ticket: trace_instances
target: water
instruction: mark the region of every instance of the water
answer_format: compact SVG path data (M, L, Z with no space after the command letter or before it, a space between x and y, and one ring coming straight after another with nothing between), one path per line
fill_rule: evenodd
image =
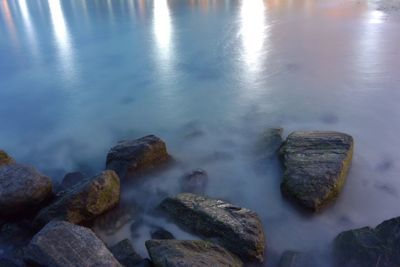
M399 149L400 53L400 5L397 1L291 0L203 1L156 0L152 1L130 0L115 1L0 0L0 146L21 162L32 164L58 182L67 171L81 170L92 175L104 168L106 153L119 139L137 138L152 132L166 140L170 152L178 163L172 168L123 187L123 204L133 206L135 201L143 221L132 234L128 223L112 236L97 231L109 245L123 238L132 238L138 251L146 257L143 241L148 239L151 224L162 225L180 238L194 238L149 212L164 196L179 192L179 178L184 172L201 167L209 173L208 194L257 211L264 223L268 244L269 266L274 266L281 252L287 249L303 250L324 250L339 232L351 228L377 224L383 220L400 215ZM276 164L267 164L256 151L257 140L266 127L284 127L285 135L294 130L336 130L352 134L356 143L354 160L345 188L337 202L320 214L313 216L301 213L282 198L279 188L280 171Z

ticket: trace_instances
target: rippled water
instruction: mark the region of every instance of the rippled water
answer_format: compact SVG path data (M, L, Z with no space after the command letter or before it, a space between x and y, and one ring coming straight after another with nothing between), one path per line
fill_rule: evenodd
M400 165L399 161L400 139L400 87L400 6L396 1L250 0L242 1L214 0L156 0L152 1L132 0L113 1L109 0L73 1L47 0L0 0L0 146L21 162L32 164L56 180L60 180L66 171L81 170L92 175L103 168L107 151L120 139L137 138L152 132L166 140L170 152L177 161L176 166L163 172L153 174L123 188L123 204L145 212L140 223L131 231L131 220L116 234L99 233L107 243L112 244L126 237L132 238L138 250L145 256L144 240L148 239L151 225L162 225L181 238L191 238L188 234L148 212L165 196L179 192L179 179L184 172L201 167L209 173L208 194L257 211L264 223L268 244L269 264L274 266L280 253L286 249L305 250L324 250L337 233L346 229L368 225L375 225L385 219L400 215ZM283 127L286 134L294 130L337 130L353 134L356 144L353 165L343 192L337 202L322 213L314 216L303 214L282 198L279 189L280 171L276 163L267 163L256 150L257 140L266 127Z

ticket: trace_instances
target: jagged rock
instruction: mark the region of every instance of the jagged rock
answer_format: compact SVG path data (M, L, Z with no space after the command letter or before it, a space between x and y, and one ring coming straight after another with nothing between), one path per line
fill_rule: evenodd
M281 189L284 194L306 208L315 211L319 210L334 200L340 192L345 182L346 177L351 164L353 149L353 138L347 134L335 132L293 132L286 140L281 150L283 159L284 169L283 181L281 185Z
M265 240L262 223L256 213L247 209L235 206L221 200L211 199L189 193L183 193L173 197L166 198L159 206L165 211L175 220L177 224L193 233L216 241L220 244L239 256L245 261L255 261L262 262L264 256Z
M133 175L139 172L151 169L160 165L168 161L170 158L167 151L166 145L163 140L153 135L149 135L138 139L121 141L108 152L106 163L106 168L116 171L118 175L122 178Z
M44 266L60 267L79 266L102 266L119 267L121 266L104 244L90 229L63 221L52 221L45 226L41 231L34 236L27 248L24 255L25 261L29 264Z
M87 177L86 175L80 172L70 172L65 175L59 187L59 190L66 190L79 183Z
M35 224L39 226L45 224L53 219L62 220L77 224L91 220L116 206L119 202L120 196L120 183L119 178L115 172L110 170L107 170L92 178L87 179L67 190L57 199L50 205L39 212L35 219Z
M208 180L208 176L206 171L201 169L196 169L186 174L182 177L182 189L181 187L182 192L186 192L193 193L202 194L204 193L207 186Z
M14 159L8 155L5 151L1 150L0 151L0 166L7 165L13 163L15 163Z
M400 266L400 216L386 221L378 225L375 229L367 227L346 231L339 234L334 241L334 253L336 262L336 266L345 267L396 267Z
M227 266L236 267L244 265L239 258L218 245L205 241L198 240L194 241L182 240L148 240L145 244L154 266L159 267L198 267L221 266Z
M110 250L114 256L123 266L128 267L134 267L142 261L143 259L140 255L136 253L130 240L128 239L124 239L115 245L110 248Z
M50 198L52 194L52 183L50 178L40 173L32 167L18 164L9 164L1 166L0 170L0 219L8 219L12 217L19 217L27 215L37 211L44 202Z
M150 232L150 234L152 239L157 239L161 240L170 239L175 239L175 238L172 233L171 233L163 228L159 227L158 227L154 229Z

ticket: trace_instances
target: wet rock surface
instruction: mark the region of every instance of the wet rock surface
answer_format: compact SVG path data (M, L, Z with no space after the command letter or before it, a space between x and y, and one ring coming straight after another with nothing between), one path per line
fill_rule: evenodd
M5 151L1 150L0 151L0 167L4 165L10 164L15 162L13 158L8 155Z
M127 176L131 176L139 172L152 169L165 163L170 159L170 157L167 151L166 145L163 140L153 135L149 135L138 139L121 141L108 152L106 163L106 169L114 170L122 179Z
M12 164L7 164L0 167L0 219L8 219L12 217L18 217L30 214L37 210L45 201L51 197L52 193L52 183L50 178L40 173L32 167L14 163Z
M334 253L336 266L347 267L393 267L400 266L400 216L383 222L375 228L365 227L347 231L340 233L336 238L334 242Z
M284 171L283 180L281 187L282 193L292 199L302 206L313 211L317 211L332 202L339 194L345 182L346 177L351 164L353 149L353 138L347 134L336 132L294 132L289 135L280 151L283 159Z
M226 266L236 267L243 265L240 259L236 256L218 245L205 241L198 240L194 241L182 240L146 240L146 246L154 266L159 267L191 267Z
M143 259L134 249L132 244L130 240L128 239L124 239L113 246L109 249L114 256L123 266L128 267L133 267L140 263Z
M173 197L166 198L160 205L161 209L168 213L171 218L180 226L195 234L214 240L240 257L245 261L255 261L262 262L264 258L265 240L263 229L260 219L256 213L247 209L235 206L221 200L212 199L189 193L183 193Z
M35 224L38 226L43 225L50 221L55 219L62 220L77 224L91 220L116 206L119 202L120 196L120 183L118 175L113 171L107 170L92 178L87 179L67 190L57 199L50 205L39 212L35 219Z
M62 221L52 221L45 226L40 232L36 234L26 249L24 258L27 263L40 266L52 266L56 267L67 266L113 266L117 267L121 266L104 244L90 229Z
M200 194L204 194L205 191L207 186L208 180L208 175L206 171L202 169L196 169L184 175L183 176L181 180L182 180L182 184L181 188L182 192L186 192Z

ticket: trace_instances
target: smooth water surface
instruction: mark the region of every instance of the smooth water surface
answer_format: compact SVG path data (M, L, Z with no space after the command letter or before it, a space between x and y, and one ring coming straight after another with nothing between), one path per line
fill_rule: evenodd
M123 203L136 206L142 211L140 227L131 232L131 220L115 234L99 233L109 245L127 237L132 238L138 251L146 257L144 240L148 239L150 225L163 225L179 238L192 238L173 225L153 216L149 212L164 196L179 193L179 177L194 168L203 168L210 174L207 194L257 211L264 223L268 244L268 261L272 267L282 251L289 249L305 251L326 249L339 232L351 228L377 224L383 220L400 215L400 123L400 14L398 2L335 0L254 0L233 1L225 0L64 0L0 0L0 146L21 162L32 164L58 182L66 172L80 170L92 175L103 169L108 149L121 139L137 138L152 132L166 140L170 152L177 161L176 167L123 187ZM283 127L286 135L294 130L336 130L352 134L356 143L353 165L343 192L336 203L318 215L303 214L282 198L279 188L280 171L277 165L268 163L257 151L257 143L264 129L269 127Z

